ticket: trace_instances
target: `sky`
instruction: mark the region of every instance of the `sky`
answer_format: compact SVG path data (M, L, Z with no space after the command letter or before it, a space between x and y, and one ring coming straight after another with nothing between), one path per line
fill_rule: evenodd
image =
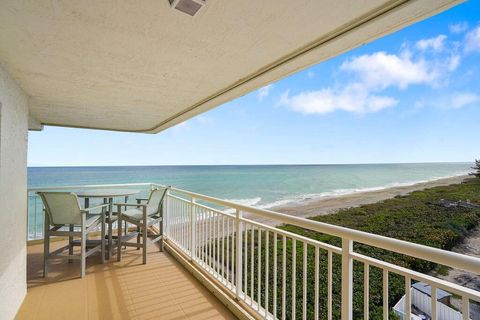
M98 166L133 165L217 165L240 164L326 164L351 163L454 162L472 161L480 156L480 0L473 0L385 37L319 64L225 104L156 135L67 128L46 127L42 132L29 132L28 166Z

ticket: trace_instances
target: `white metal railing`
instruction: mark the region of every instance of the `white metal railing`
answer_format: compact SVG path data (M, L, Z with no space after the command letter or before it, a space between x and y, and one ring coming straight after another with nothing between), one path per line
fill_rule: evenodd
M413 281L421 281L432 286L431 308L433 319L437 319L437 307L436 290L441 289L455 295L460 301L462 318L470 319L470 303L480 303L480 292L428 275L368 256L354 251L354 244L361 244L467 271L480 275L480 259L430 247L275 212L239 204L175 188L170 188L165 199L164 212L166 241L191 259L192 263L218 281L225 290L229 291L246 304L263 319L337 319L341 314L341 319L371 318L370 307L374 303L382 304L383 319L389 319L395 301L389 301L389 280L403 279L405 291L405 319L412 316L412 298L409 289ZM258 222L255 218L275 220L279 224L287 224L339 238L339 245L335 246ZM380 289L382 298L380 302L371 301L371 284L375 281L381 281ZM362 314L353 314L354 307L353 300L354 293L363 295ZM354 267L362 276L359 283L354 283ZM135 184L145 186L145 191L155 186L164 187L158 184Z

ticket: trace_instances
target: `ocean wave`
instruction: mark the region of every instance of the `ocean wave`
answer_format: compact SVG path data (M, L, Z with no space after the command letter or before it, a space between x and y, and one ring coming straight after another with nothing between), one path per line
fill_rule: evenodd
M236 203L243 205L249 206L253 206L258 207L257 204L263 199L260 197L255 197L255 198L235 199L226 199L226 201L228 201ZM222 211L229 214L231 214L235 213L235 209L229 208L231 209L226 209Z
M226 199L226 201L234 202L240 204L250 206L254 206L261 202L262 198L260 197L255 197L255 198L237 199Z
M417 180L402 182L394 182L381 186L374 187L354 188L334 189L334 190L318 193L314 193L298 195L264 204L256 205L251 205L264 209L268 209L288 205L304 203L305 202L331 198L358 193L379 191L397 187L403 187L412 186L418 184L431 182L443 179L457 177L466 175L470 172L466 171L453 175L432 177L431 179Z

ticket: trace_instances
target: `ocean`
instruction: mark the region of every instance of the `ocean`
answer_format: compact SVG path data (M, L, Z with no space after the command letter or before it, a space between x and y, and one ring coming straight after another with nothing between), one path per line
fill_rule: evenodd
M152 182L172 186L208 195L264 208L315 198L347 194L356 192L381 189L395 186L406 185L469 173L472 163L413 163L411 164L357 164L335 165L240 165L218 166L135 166L113 167L28 167L28 184L30 188L37 187L94 184L129 183Z

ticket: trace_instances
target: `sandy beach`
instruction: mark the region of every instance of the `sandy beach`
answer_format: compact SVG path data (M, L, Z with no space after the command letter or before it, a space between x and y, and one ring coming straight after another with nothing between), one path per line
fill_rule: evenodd
M365 204L375 203L381 201L400 195L404 195L411 192L439 186L443 186L460 183L466 179L468 175L451 177L405 186L398 186L372 191L360 192L344 195L335 196L309 200L299 203L295 203L271 208L271 210L300 217L310 217L320 215L330 214L335 212L340 209L359 206Z
M421 190L438 186L443 186L460 183L470 176L462 175L453 177L445 178L404 186L397 186L378 190L352 193L350 194L312 199L301 202L290 203L285 205L268 208L270 210L294 216L306 218L321 215L332 214L340 209L359 206L365 204L375 203L381 201L400 195L404 195L414 191ZM265 224L273 226L277 225L278 221L269 220L264 218L260 218L256 216L251 216L247 214L246 217Z

